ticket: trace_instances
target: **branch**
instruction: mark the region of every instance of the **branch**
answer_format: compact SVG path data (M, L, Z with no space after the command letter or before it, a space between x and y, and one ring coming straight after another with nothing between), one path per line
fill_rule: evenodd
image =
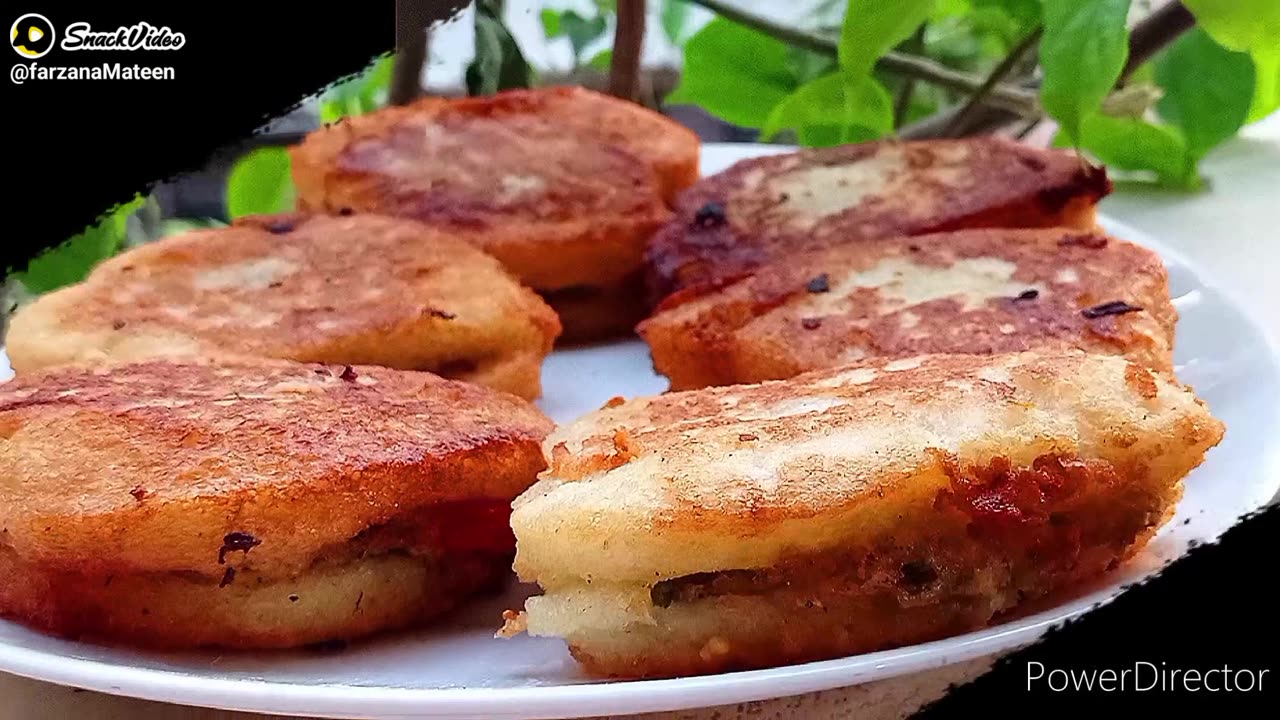
M409 0L396 0L396 54L393 62L392 75L388 92L388 103L394 105L404 105L416 98L422 92L421 79L422 69L427 57L427 25L417 2Z
M959 111L958 105L942 109L935 113L900 128L896 132L897 137L901 139L920 139L942 137ZM1017 119L1017 115L1002 109L989 107L983 107L976 122L984 124L998 118L996 127Z
M630 100L636 100L641 54L645 32L646 13L645 0L619 0L617 4L616 26L609 80L609 91L612 95Z
M901 126L909 112L916 82L914 77L904 77L895 101L894 112L894 127ZM924 44L926 24L922 23L909 40L908 49L915 54L921 54L924 50Z
M756 15L719 0L688 0L693 4L701 6L734 23L754 29L789 45L832 57L838 57L838 44L827 37L777 23L764 17Z
M728 20L753 29L790 45L837 59L839 52L838 43L828 37L785 26L763 17L749 13L720 0L689 0L694 4L699 5L716 13ZM880 58L878 65L883 69L905 77L916 78L957 92L974 93L981 87L983 79L971 74L954 70L927 58L890 51ZM1033 112L1036 106L1035 93L1021 88L1000 84L993 87L982 103L1009 110L1017 114Z
M1174 1L1160 7L1134 26L1130 34L1129 55L1120 77L1120 84L1124 83L1136 69L1182 34L1195 26L1196 19L1182 2Z
M1136 24L1130 32L1129 58L1117 84L1122 84L1134 70L1195 25L1194 18L1181 2L1175 1L1163 6ZM976 111L964 130L965 134L978 134L996 129L1018 119L1015 115L1003 109L989 106ZM938 137L950 123L957 110L948 109L899 130L899 138L919 138Z
M1037 26L1013 48L990 73L982 84L965 102L951 119L944 130L944 136L956 137L987 95L1020 63L1022 59L1039 41L1043 33L1043 26Z
M422 68L426 61L428 42L427 33L424 29L417 41L406 46L401 46L397 51L393 62L392 75L388 92L388 103L392 105L405 105L417 98L422 93Z
M878 65L885 70L908 77L914 77L956 92L976 94L982 87L983 80L971 74L954 70L926 58L894 52L889 52L880 58ZM1034 91L1005 84L997 83L980 101L985 105L1003 109L1015 114L1022 115L1035 112L1037 107L1037 97Z

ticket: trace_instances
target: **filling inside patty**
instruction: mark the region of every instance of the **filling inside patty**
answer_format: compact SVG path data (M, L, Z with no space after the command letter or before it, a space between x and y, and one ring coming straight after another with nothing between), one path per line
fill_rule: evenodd
M688 575L657 582L650 590L650 602L661 609L724 595L759 595L813 586L829 593L887 595L901 607L949 601L962 596L988 596L995 611L1006 609L1021 600L1051 592L1066 582L1113 567L1130 552L1135 542L1159 527L1177 496L1176 488L1165 495L1153 495L1137 483L1117 488L1118 479L1109 468L1043 457L1027 469L1012 468L1007 461L998 461L978 472L955 473L951 484L923 514L904 522L894 537L880 538L868 546L796 555L768 568L726 570Z
M160 647L216 646L227 647L286 647L361 637L390 628L420 623L455 607L473 593L499 587L508 574L514 542L507 520L509 505L504 501L449 502L408 512L321 551L299 572L254 568L254 552L273 537L258 538L247 532L230 533L224 541L220 577L194 571L86 573L26 560L7 545L0 544L0 574L13 582L0 585L0 613L62 636L99 638Z
M943 459L949 482L929 501L912 500L907 506L883 500L874 509L896 518L889 532L851 539L839 546L790 554L767 567L722 569L679 576L640 586L594 578L591 584L560 586L527 601L524 616L509 615L506 634L526 629L532 635L562 635L587 666L606 673L661 675L830 657L919 642L975 629L1032 598L1061 591L1117 565L1139 547L1169 515L1182 487L1121 476L1107 463L1046 456L1023 468L1000 458L978 468ZM652 653L655 646L666 648L660 659Z
M515 539L509 525L510 504L504 501L477 500L445 503L432 505L399 515L386 522L367 528L349 540L328 547L317 556L316 563L337 563L390 553L437 558L446 563L450 556L478 555L508 555L514 551Z

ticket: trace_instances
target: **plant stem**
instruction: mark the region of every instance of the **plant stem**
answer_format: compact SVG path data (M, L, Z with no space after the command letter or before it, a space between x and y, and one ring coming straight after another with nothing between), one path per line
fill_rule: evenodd
M1134 26L1130 34L1129 55L1120 77L1120 84L1124 83L1136 69L1175 39L1195 25L1196 19L1183 3L1175 0L1160 7Z
M790 45L831 57L838 57L838 42L824 36L785 26L742 10L720 0L688 0L692 3L713 11L728 20L756 30ZM877 62L881 68L899 75L925 81L957 92L974 93L982 86L982 79L971 74L954 70L924 57L894 52L888 52ZM997 83L983 99L983 103L1019 114L1034 112L1036 105L1035 92Z
M1021 60L1039 41L1043 33L1043 26L1037 26L1022 39L992 70L979 88L971 94L949 122L943 132L944 136L955 137L993 88L1003 80L1019 64Z
M634 101L637 95L641 53L645 31L646 11L644 0L619 0L617 4L616 25L609 79L609 91L612 95Z
M421 93L421 73L427 57L427 23L418 2L411 0L396 0L396 51L388 95L389 104L402 105L412 101Z
M836 42L824 36L777 23L769 19L743 10L731 4L717 0L688 0L693 4L701 6L732 22L757 30L789 45L832 57L838 57L838 46Z
M878 65L885 70L906 77L913 77L960 93L977 93L982 85L982 79L968 73L954 70L927 58L890 51L880 58ZM1000 83L993 86L982 99L983 104L999 108L1021 115L1034 112L1037 106L1036 92L1006 84Z
M1024 140L1045 118L1042 116L1037 116L1024 121L1023 125L1015 131L1014 136L1019 140Z
M894 127L900 127L905 120L909 112L916 81L913 77L905 76L895 101L894 112ZM925 34L927 25L923 22L906 44L910 52L918 55L923 53Z
M1131 30L1129 45L1129 57L1118 84L1122 84L1135 69L1170 44L1195 24L1194 18L1181 2L1174 1L1163 6L1136 24ZM939 136L949 124L957 111L952 107L901 129L898 134L901 138L926 138ZM979 134L1003 126L1017 119L1016 115L994 106L987 106L976 112L963 130L966 135Z

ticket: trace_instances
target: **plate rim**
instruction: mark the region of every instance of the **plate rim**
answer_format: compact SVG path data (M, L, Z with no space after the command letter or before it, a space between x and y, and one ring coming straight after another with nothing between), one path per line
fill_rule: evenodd
M892 678L973 660L1034 642L1051 628L1112 600L1134 583L1113 584L1010 623L905 647L796 665L711 675L654 680L611 681L506 687L413 688L334 683L312 684L188 674L181 671L125 665L14 645L0 638L0 671L35 680L117 695L181 705L265 713L334 717L523 717L566 718L600 714L668 711L790 696ZM1097 220L1107 232L1155 250L1165 262L1179 265L1193 276L1198 287L1210 289L1235 311L1264 349L1268 368L1280 379L1280 339L1273 338L1255 310L1209 270L1130 224L1112 218L1100 211ZM789 147L743 143L703 143L703 163L707 152L726 154L730 161L793 149ZM1161 568L1152 568L1134 582L1142 583ZM1266 455L1266 445L1256 449Z

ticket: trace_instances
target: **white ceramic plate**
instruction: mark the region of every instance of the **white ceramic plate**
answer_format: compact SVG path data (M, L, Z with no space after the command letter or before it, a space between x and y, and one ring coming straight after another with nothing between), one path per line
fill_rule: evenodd
M640 682L594 682L580 674L560 641L522 637L504 642L492 638L501 610L517 606L527 589L515 587L504 597L482 602L433 629L354 646L341 653L153 654L58 640L0 620L0 670L94 690L184 704L266 712L344 717L570 717L665 710L735 703L845 686L946 665L1028 643L1056 623L1114 597L1125 584L1138 581L1182 553L1189 543L1211 541L1243 514L1265 504L1280 488L1280 355L1242 309L1176 254L1118 223L1106 222L1108 230L1159 250L1169 267L1172 294L1180 314L1176 359L1181 380L1192 385L1229 428L1225 440L1191 476L1177 516L1138 558L1080 595L1053 608L982 631L911 647L797 666L696 678ZM665 390L665 380L653 374L645 345L631 340L607 346L556 352L545 363L543 409L560 422L599 407L610 397L654 394ZM778 150L746 145L708 145L704 152L703 173L718 172L736 159Z

